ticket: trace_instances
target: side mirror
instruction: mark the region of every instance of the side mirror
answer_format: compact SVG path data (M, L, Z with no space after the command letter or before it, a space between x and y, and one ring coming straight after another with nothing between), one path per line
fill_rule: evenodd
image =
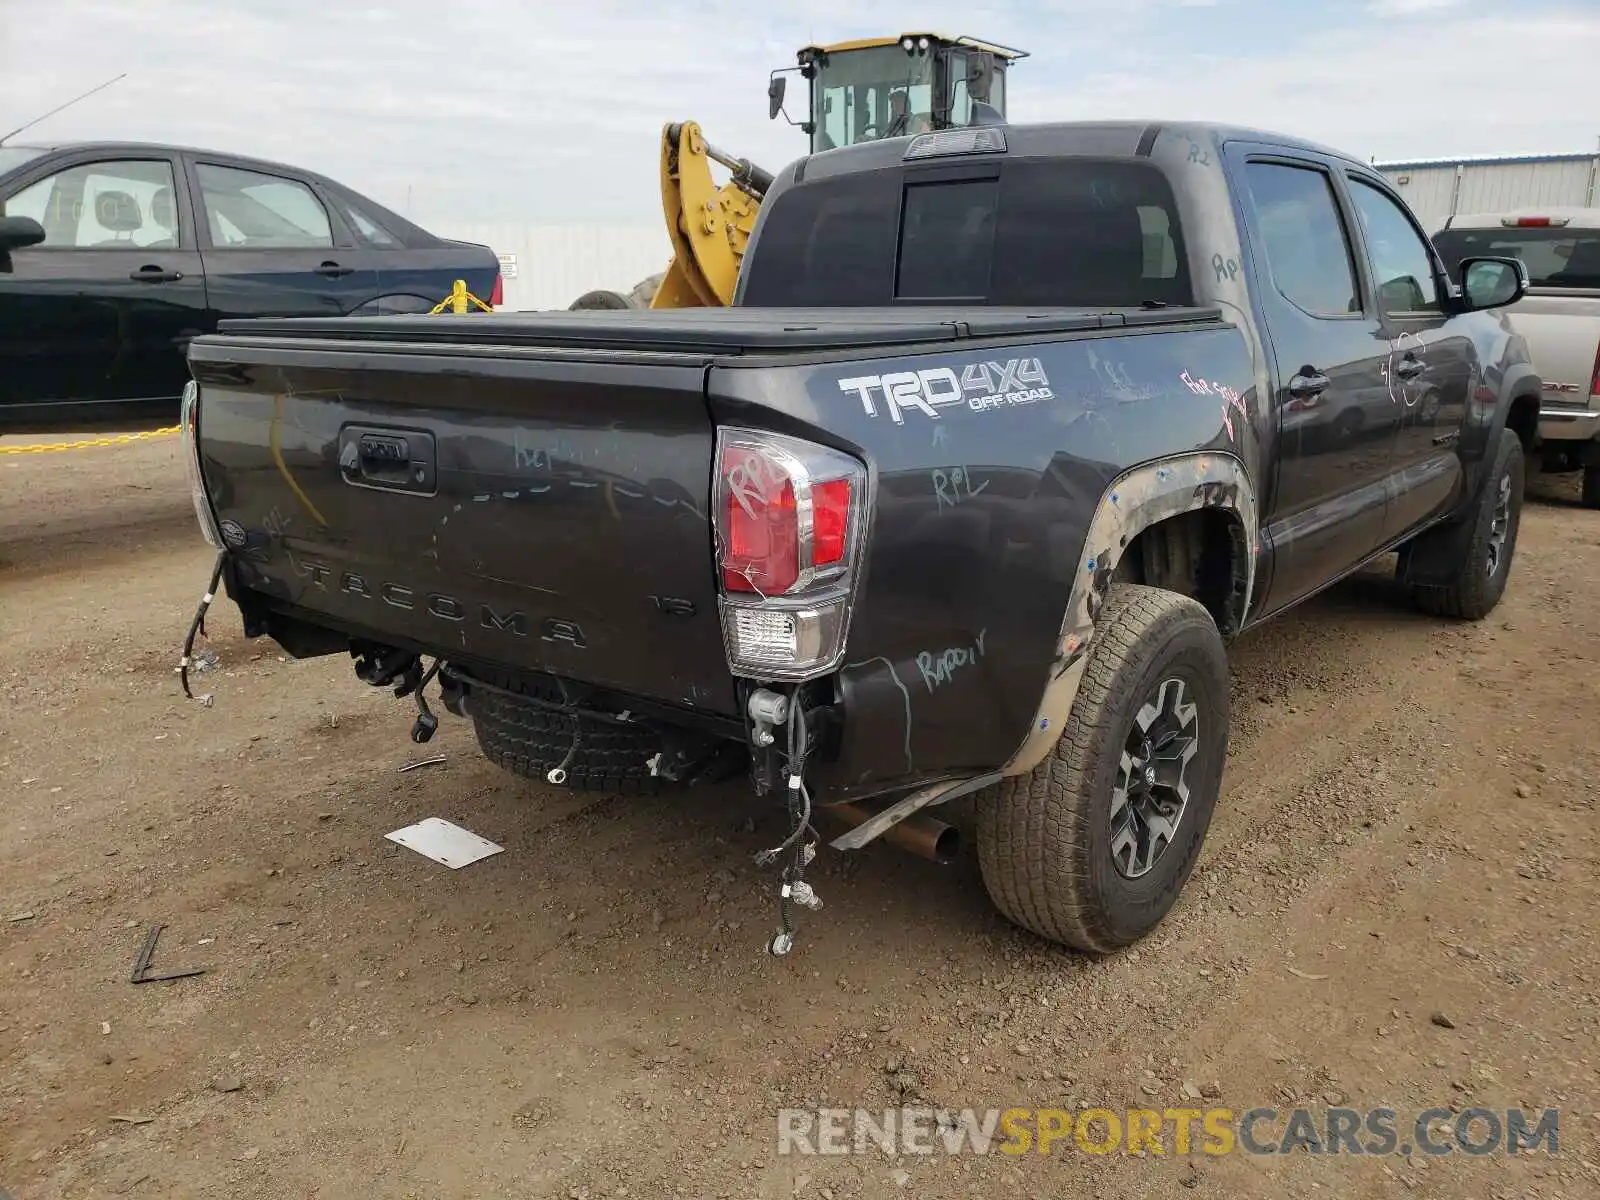
M0 253L35 245L43 242L46 237L46 231L38 221L28 217L14 216L0 218Z
M768 91L769 107L769 120L775 120L782 110L786 91L786 77L779 75L775 75L770 79Z
M1470 311L1484 310L1507 306L1520 300L1527 292L1530 282L1526 266L1521 260L1513 258L1474 257L1461 260L1459 269L1465 306Z

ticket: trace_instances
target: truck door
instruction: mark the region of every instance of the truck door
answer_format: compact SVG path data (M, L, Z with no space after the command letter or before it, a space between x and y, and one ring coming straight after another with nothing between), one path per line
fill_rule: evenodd
M0 276L0 422L18 429L34 422L176 419L180 394L189 375L185 356L189 339L205 330L206 308L204 280L192 223L171 157L153 153L110 157L85 154L44 162L0 200L0 212L37 219L47 232L43 244L11 253L10 269Z
M352 236L308 182L291 176L196 158L187 163L194 187L210 301L217 318L281 316L344 316L380 295L379 273L371 252L356 245Z
M1272 354L1273 401L1279 424L1279 453L1273 495L1262 521L1265 538L1273 553L1272 579L1264 611L1279 609L1353 568L1381 544L1385 525L1390 458L1398 417L1383 373L1391 350L1384 324L1368 292L1351 233L1354 223L1328 162L1316 157L1234 143L1228 155L1249 213L1246 223L1256 277L1255 288Z
M1476 346L1445 309L1446 279L1437 255L1403 204L1380 181L1350 170L1345 177L1372 273L1378 308L1392 346L1385 367L1387 388L1398 419L1390 470L1391 493L1384 540L1393 541L1426 522L1453 504L1464 478L1456 443L1465 418L1471 384L1476 375Z

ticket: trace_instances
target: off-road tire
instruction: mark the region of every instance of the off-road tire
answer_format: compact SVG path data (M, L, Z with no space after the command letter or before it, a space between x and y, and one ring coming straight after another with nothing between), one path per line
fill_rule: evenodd
M1415 605L1429 615L1479 621L1495 608L1503 596L1514 557L1524 493L1525 460L1521 441L1511 429L1502 432L1489 467L1489 472L1471 512L1464 517L1466 534L1465 553L1457 556L1454 577L1444 584L1415 584L1412 590ZM1497 509L1505 480L1509 480L1509 520L1493 572L1489 571ZM1449 538L1462 536L1460 527L1449 527L1425 533L1422 538Z
M976 798L976 845L983 879L994 905L1011 921L1049 940L1091 953L1106 954L1138 941L1166 916L1195 866L1218 797L1228 743L1229 677L1224 643L1211 616L1197 601L1160 588L1113 583L1097 621L1080 686L1067 722L1051 754L1029 774L1002 781ZM1112 859L1111 807L1124 745L1142 706L1164 679L1183 678L1199 714L1198 745L1186 776L1191 792L1171 842L1141 878L1124 878Z
M1591 465L1584 468L1582 476L1581 491L1581 503L1585 508L1600 509L1600 465Z
M666 782L651 774L647 761L660 749L660 738L651 729L568 715L534 703L484 689L473 690L468 707L481 750L494 765L526 779L549 786L548 771L564 763L567 774L562 786L579 791L646 795L661 790ZM566 761L572 747L575 722L581 727L581 740L570 762ZM558 701L560 696L540 694L537 699Z

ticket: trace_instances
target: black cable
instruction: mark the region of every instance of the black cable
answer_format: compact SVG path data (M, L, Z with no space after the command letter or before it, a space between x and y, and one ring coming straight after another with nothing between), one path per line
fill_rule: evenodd
M631 718L576 705L569 702L561 703L552 702L529 694L483 681L459 667L445 663L440 672L442 678L456 682L468 690L480 690L499 695L553 712L581 716L587 719L636 728L642 723ZM559 684L560 680L554 676L550 676ZM564 699L566 694L563 686Z
M181 686L186 698L194 699L188 680L195 640L204 630L204 618L217 590L225 564L226 552L219 549L208 586L198 606L189 628L183 647L179 668Z
M577 707L570 699L565 682L558 676L553 676L562 696L563 707L562 711L570 716L572 723L572 740L567 753L563 760L551 773L559 771L564 783L567 772L581 745L582 737L582 724L577 714Z

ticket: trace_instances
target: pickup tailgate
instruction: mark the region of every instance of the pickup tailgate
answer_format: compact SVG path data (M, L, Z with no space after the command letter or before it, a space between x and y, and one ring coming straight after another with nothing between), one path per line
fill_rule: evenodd
M549 672L652 700L725 714L736 711L718 617L708 500L715 435L703 392L708 355L689 351L463 345L427 335L484 329L497 318L444 317L336 322L241 323L192 344L189 359L200 388L198 428L203 472L225 540L235 551L238 582L274 609L359 635L447 656Z
M1527 341L1530 357L1544 384L1544 402L1551 407L1588 408L1600 350L1600 290L1563 293L1548 288L1531 293L1508 311L1512 325Z

